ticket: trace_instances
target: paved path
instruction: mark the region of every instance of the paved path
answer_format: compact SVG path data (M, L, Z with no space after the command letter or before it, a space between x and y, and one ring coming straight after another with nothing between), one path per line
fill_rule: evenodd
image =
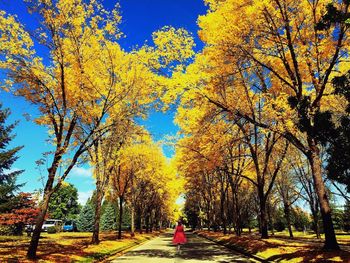
M222 263L235 262L257 262L252 260L251 260L240 254L234 252L222 246L216 244L203 238L193 234L187 233L188 243L181 247L181 253L176 253L176 247L171 243L172 239L172 233L165 233L159 237L147 242L140 246L126 253L126 254L111 261L117 263L141 263L154 262L152 263L161 262L167 263L174 262L196 263L203 262L218 262Z

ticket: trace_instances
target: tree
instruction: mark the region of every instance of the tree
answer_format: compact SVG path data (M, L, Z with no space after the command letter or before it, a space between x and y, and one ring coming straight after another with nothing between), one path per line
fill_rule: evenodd
M80 211L80 207L78 203L78 192L76 187L71 184L64 182L60 188L60 191L53 193L49 204L48 213L51 218L63 220L73 219L77 217Z
M282 167L282 172L283 176L280 176L277 180L276 188L282 202L283 206L284 213L289 233L290 238L293 238L292 226L291 217L291 212L293 204L300 198L300 194L297 188L297 177L293 171L293 167L291 164L291 160L287 163L289 164ZM294 159L290 155L296 154L300 154L294 149L290 149L287 155L287 159Z
M350 231L350 202L348 201L347 201L344 207L343 219L344 225L344 230L348 232Z
M122 239L122 226L130 221L131 233L134 236L135 220L141 232L142 226L146 225L146 232L151 231L156 227L161 226L162 222L170 218L174 212L173 205L178 195L179 182L176 179L176 173L171 164L168 164L159 146L153 142L149 134L141 128L140 132L135 134L126 140L119 152L117 162L111 174L111 186L113 191L112 198L118 201L118 239ZM130 218L125 221L126 212L130 212Z
M11 141L15 137L11 134L16 124L6 125L6 121L10 113L9 109L2 109L2 105L0 102L0 214L9 212L20 205L21 197L17 192L24 185L16 183L17 178L24 170L11 171L11 167L18 158L17 156L18 152L23 148L21 147L16 147L12 149L7 149Z
M117 222L117 211L115 205L114 206L111 202L107 202L106 206L104 208L104 212L102 213L101 220L101 230L106 231L116 230Z
M135 112L130 112L125 110L123 113L125 115L125 119L120 116L121 120L118 124L116 129L112 129L107 133L105 137L95 142L93 146L89 151L89 158L94 166L94 176L96 180L96 199L95 208L94 229L92 239L93 244L99 244L99 227L101 212L101 203L107 189L111 188L110 179L113 172L118 162L118 158L119 152L125 142L137 134L144 132L140 128L133 123L129 118L135 114Z
M345 113L341 113L341 116L334 116L339 114L328 114L328 118L324 128L327 132L328 136L324 140L324 142L327 146L328 159L326 168L328 177L346 186L349 193L350 191L350 146L350 90L350 70L342 76L335 77L333 80L333 84L335 87L335 93L342 96L347 103ZM332 116L339 119L338 123L334 123Z
M94 207L92 202L91 200L93 199L88 199L88 200L81 210L81 211L78 218L77 225L79 231L90 232L94 231L93 230L94 224Z
M22 235L25 225L29 224L30 225L34 224L37 217L40 211L37 206L31 195L32 194L20 192L17 197L19 203L9 211L5 213L0 214L0 225L9 226L11 233L17 235Z
M12 149L7 149L14 136L11 134L16 124L6 125L6 121L10 113L9 109L2 109L2 105L0 103L0 225L6 225L10 227L13 234L22 234L25 224L30 224L34 223L34 219L38 214L38 210L29 193L18 193L23 184L17 184L17 178L24 170L11 171L12 166L19 157L16 156L22 147L16 147Z
M42 226L52 194L57 191L72 169L86 152L115 124L119 116L124 117L123 112L129 109L141 109L141 115L144 106L157 98L155 86L157 81L150 78L156 70L172 64L174 60L181 60L181 56L192 56L185 47L193 45L193 42L179 41L182 37L186 41L186 31L168 28L154 34L156 48L145 47L137 52L125 52L116 41L120 35L118 28L120 17L116 8L108 13L98 1L67 0L49 1L43 0L37 1L28 1L30 13L36 13L40 23L36 36L37 42L47 49L48 58L44 63L42 58L37 55L30 35L14 18L1 11L0 15L1 23L0 30L2 37L0 41L0 66L6 74L5 88L22 97L39 108L41 116L35 120L39 124L48 127L53 148L41 205L41 209L27 254L30 259L35 259ZM58 175L58 168L62 168L62 174ZM181 38L177 37L177 33L182 33Z
M324 22L328 1L288 0L264 1L208 0L209 10L207 14L199 18L200 36L206 45L202 52L197 56L194 63L187 68L184 78L179 77L179 83L183 83L182 96L195 103L196 100L206 101L221 110L221 116L227 116L233 121L245 121L255 125L257 129L264 129L281 135L303 153L310 165L313 183L317 194L325 233L324 249L339 249L334 230L329 202L322 174L321 150L322 122L327 111L342 108L339 98L330 82L334 75L342 75L347 67L347 61L342 57L349 52L347 22L350 1L338 1L332 2L337 14L341 14L342 19L337 19L323 27L318 26L319 22ZM258 97L264 101L261 114L268 117L260 120L253 116L250 102ZM169 90L178 94L178 89L174 88Z
M310 222L309 219L309 215L299 207L294 207L296 208L292 209L292 220L295 227L298 231L302 231L308 228Z

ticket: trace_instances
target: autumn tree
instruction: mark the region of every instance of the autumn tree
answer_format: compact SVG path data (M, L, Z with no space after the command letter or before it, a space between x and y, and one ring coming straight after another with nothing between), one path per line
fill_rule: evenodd
M118 238L121 238L121 229L124 204L127 204L131 211L131 232L134 233L134 227L135 221L138 221L141 230L143 223L146 225L146 232L151 231L157 225L162 225L161 221L171 216L172 205L179 193L174 171L169 164L167 164L165 158L158 145L154 143L148 134L145 131L135 136L124 145L120 151L118 160L115 171L113 172L111 180L113 189L119 200L119 209Z
M19 36L16 40L18 50L9 49L4 51L7 59L1 62L1 66L7 73L9 79L8 86L16 94L24 97L40 109L42 116L36 119L37 123L48 126L52 133L52 140L54 148L41 207L41 212L36 223L28 253L28 258L35 258L41 230L51 196L60 186L80 157L93 143L96 138L95 134L102 134L108 127L102 123L108 111L123 95L115 91L115 78L107 78L114 74L107 70L105 66L108 62L113 65L113 59L110 55L109 43L106 36L115 36L119 19L116 12L109 14L104 13L101 6L96 2L86 3L79 1L60 1L56 2L46 1L33 2L28 3L31 11L39 14L41 25L38 36L39 42L48 49L49 57L48 63L44 63L35 53L28 33L19 25L16 31L13 27L4 32L15 31ZM58 167L63 165L65 167L61 175L57 176ZM68 151L71 158L66 158Z
M290 238L293 238L292 224L291 217L291 212L293 208L293 204L298 200L300 196L300 192L297 188L297 178L292 168L289 164L286 168L286 166L282 167L281 171L283 175L278 178L277 177L276 188L279 196L283 205L283 209ZM290 150L288 154L293 154Z
M180 81L191 99L203 98L220 109L234 120L245 120L260 129L268 130L282 136L302 152L310 164L313 182L319 201L321 214L325 232L325 249L338 249L332 222L328 197L322 176L321 145L321 126L327 110L338 110L344 108L339 97L330 83L334 75L343 74L347 67L348 63L344 56L348 51L347 22L349 1L332 2L331 9L328 1L287 1L283 0L263 1L208 0L209 10L207 14L199 18L200 37L206 45L203 51L196 58L195 63L189 66L184 78L179 77ZM254 96L260 96L264 102L263 111L270 118L258 120L252 115L249 100ZM184 89L176 84L170 89L174 92L163 99L167 100ZM329 13L330 9L335 10L336 17ZM327 16L333 21L327 24Z
M105 11L99 1L80 1L70 0L42 1L27 1L30 11L38 15L40 26L35 35L38 44L46 48L49 57L44 60L35 54L35 48L29 34L13 17L1 12L1 41L0 45L1 57L0 65L8 76L4 87L23 97L39 108L41 115L36 122L49 128L53 145L53 154L44 191L41 209L28 252L28 258L35 259L41 229L51 196L57 190L74 166L90 147L114 125L114 117L126 108L142 105L152 99L155 93L145 87L152 87L149 82L135 83L135 75L142 80L149 76L145 71L129 70L135 65L141 67L148 63L151 72L172 63L172 61L188 55L182 45L187 33L169 28L163 30L164 34L154 33L155 45L160 49L155 58L154 48L145 48L136 53L125 53L116 42L120 35L117 25L121 19L117 10ZM58 167L64 167L62 174L57 175ZM184 34L179 37L174 36L179 32Z

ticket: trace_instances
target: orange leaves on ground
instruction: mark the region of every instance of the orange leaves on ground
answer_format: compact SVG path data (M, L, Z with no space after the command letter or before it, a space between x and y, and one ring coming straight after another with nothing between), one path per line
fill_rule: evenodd
M243 234L241 237L229 235L224 235L221 233L216 232L198 231L199 234L225 245L239 248L263 258L267 260L289 262L334 262L348 262L350 259L350 252L348 251L327 252L322 250L322 243L313 240L311 241L307 241L297 238L293 239L279 238L261 239L257 236L253 234ZM346 246L350 246L349 242Z
M115 233L101 233L101 243L98 245L90 245L91 233L72 233L42 234L41 241L38 250L38 260L45 262L54 262L91 261L108 256L119 251L126 247L146 240L157 235L158 231L151 234L143 234L137 235L132 239L128 233L123 234L123 239L118 241ZM28 237L0 237L0 258L6 260L18 260L21 262L33 262L26 259L26 249L29 241Z

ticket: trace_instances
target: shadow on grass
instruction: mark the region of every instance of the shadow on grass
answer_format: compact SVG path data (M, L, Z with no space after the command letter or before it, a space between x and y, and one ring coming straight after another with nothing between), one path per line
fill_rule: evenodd
M90 239L85 240L80 240L72 244L60 244L46 240L41 241L39 244L37 256L37 260L47 260L50 262L72 262L71 256L73 255L81 257L95 259L99 259L105 256L105 253L86 252L82 251L90 245ZM0 244L0 258L6 258L7 262L32 262L30 261L26 261L26 254L28 247L28 243L24 244Z
M302 262L318 262L320 263L335 262L334 257L339 257L341 260L341 262L350 262L350 253L346 251L329 252L325 252L319 249L313 249L315 250L301 251L281 254L272 256L267 259L273 261L278 262L282 262L290 260L297 258L302 258Z

